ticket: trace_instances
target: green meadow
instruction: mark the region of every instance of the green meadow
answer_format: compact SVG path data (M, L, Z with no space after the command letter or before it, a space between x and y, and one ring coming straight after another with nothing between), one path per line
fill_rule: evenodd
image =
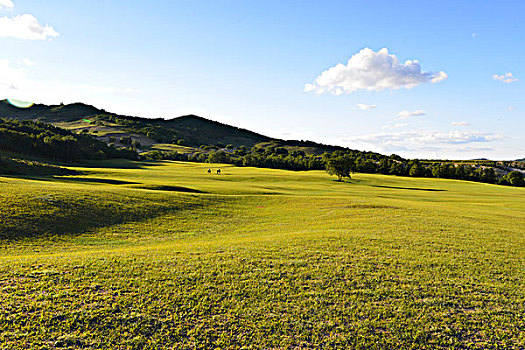
M297 172L199 163L114 161L88 164L70 168L83 174L76 176L32 177L0 177L0 349L424 349L525 349L525 189L452 180L354 174L350 181L339 182L322 171Z

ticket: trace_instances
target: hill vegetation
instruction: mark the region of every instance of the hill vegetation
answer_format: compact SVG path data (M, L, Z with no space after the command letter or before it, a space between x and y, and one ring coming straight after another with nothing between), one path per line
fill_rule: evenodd
M230 126L196 116L190 115L168 120L162 119L151 119L119 115L101 110L89 105L78 103L67 105L56 105L50 106L38 104L26 109L17 108L5 100L0 103L0 116L25 120L37 120L49 123L72 123L80 121L86 121L86 130L93 129L94 131L99 127L113 128L115 132L125 131L129 135L140 134L158 143L172 143L193 146L207 145L221 143L237 145L243 145L251 147L260 142L272 140L265 136L246 130Z
M30 172L32 168L35 174L54 173L58 168L40 163L20 160L20 156L36 157L65 162L72 162L82 160L116 158L138 159L136 152L126 149L117 149L86 134L75 134L70 131L56 127L50 124L35 121L25 120L6 119L0 118L0 151L16 155L18 157L3 157L0 166L0 172L6 174L24 174Z

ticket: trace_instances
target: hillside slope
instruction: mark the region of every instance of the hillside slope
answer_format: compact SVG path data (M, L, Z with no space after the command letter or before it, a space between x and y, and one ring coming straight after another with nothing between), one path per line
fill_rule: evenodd
M320 154L337 150L347 150L342 146L325 145L310 141L286 140L272 138L261 134L194 115L186 115L171 119L158 118L154 119L120 115L82 103L76 103L65 105L52 105L36 104L28 108L19 108L12 105L6 100L1 100L0 105L0 117L22 120L37 120L77 132L86 132L102 141L125 147L133 141L139 142L141 150L156 149L155 145L171 144L198 147L205 145L218 145L223 147L230 144L236 147L244 146L250 148L256 145L263 148L276 147L284 147L290 150L296 149L301 150L308 154Z
M10 104L6 99L0 102L0 117L11 118L22 120L36 120L53 124L68 129L72 129L78 132L85 130L93 134L104 141L109 142L107 135L117 137L120 141L120 137L130 137L150 146L157 143L177 143L192 146L208 145L221 143L239 146L253 147L256 143L271 141L271 138L251 131L224 124L193 115L184 116L168 120L159 118L151 119L119 115L81 103L77 103L66 105L50 105L36 104L28 108L19 108Z

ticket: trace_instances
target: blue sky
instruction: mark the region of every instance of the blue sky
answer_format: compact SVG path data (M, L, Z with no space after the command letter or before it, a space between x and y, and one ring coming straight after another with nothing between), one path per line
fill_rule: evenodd
M51 103L85 102L113 112L139 116L171 118L190 113L253 130L271 136L290 139L304 139L409 157L432 158L477 158L512 159L525 157L524 114L525 2L519 1L109 1L44 1L0 0L0 97Z

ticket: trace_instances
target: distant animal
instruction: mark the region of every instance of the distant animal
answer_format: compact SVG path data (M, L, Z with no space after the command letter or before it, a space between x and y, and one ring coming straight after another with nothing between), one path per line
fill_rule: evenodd
M207 172L209 174L211 174L211 169L208 169Z
M221 174L221 170L219 169L217 169L217 174Z

